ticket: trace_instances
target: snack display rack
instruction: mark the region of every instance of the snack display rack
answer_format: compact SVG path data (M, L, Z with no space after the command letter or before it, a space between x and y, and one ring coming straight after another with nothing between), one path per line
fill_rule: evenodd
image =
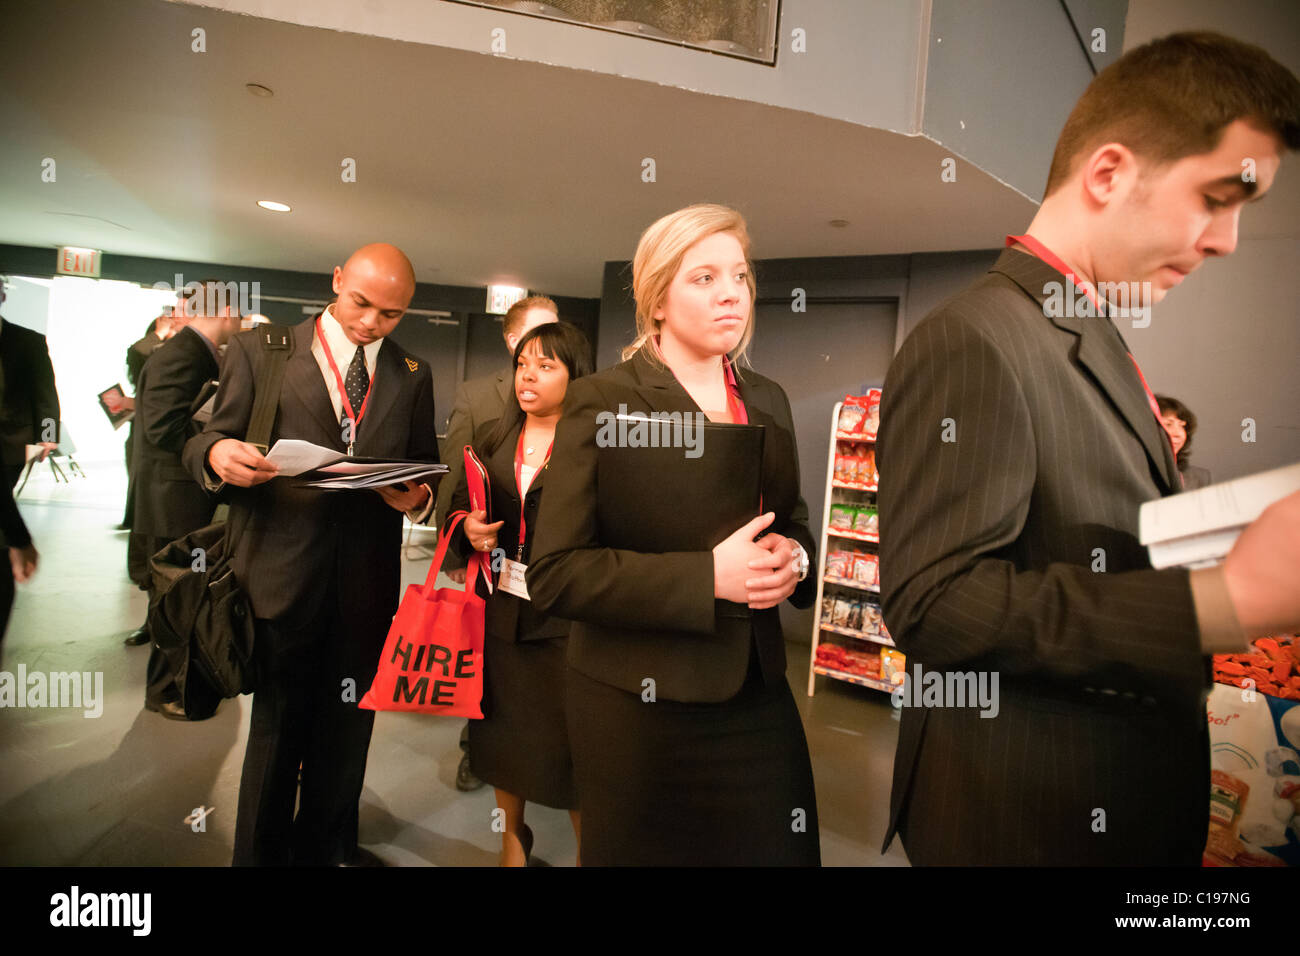
M901 680L904 662L884 624L880 611L877 546L879 540L875 498L878 476L873 462L881 392L877 387L860 396L849 396L834 406L817 569L818 582L807 694L813 697L819 675L886 692L893 691L895 675Z

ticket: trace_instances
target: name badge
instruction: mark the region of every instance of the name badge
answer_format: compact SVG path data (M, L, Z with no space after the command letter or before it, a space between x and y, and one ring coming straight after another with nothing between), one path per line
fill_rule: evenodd
M503 559L502 567L498 581L498 587L503 591L525 600L530 600L525 581L526 565L509 559Z

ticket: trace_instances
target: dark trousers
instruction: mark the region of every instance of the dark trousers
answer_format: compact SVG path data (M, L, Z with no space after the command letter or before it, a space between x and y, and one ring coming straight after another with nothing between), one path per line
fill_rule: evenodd
M15 594L15 585L7 545L0 556L4 567L0 571L0 641L1 643L7 630L7 626Z
M350 610L331 598L307 627L289 628L258 618L255 655L260 669L240 787L233 865L334 865L350 859L356 851L358 815L374 713L356 706L374 677L391 617Z
M0 560L3 564L3 569L0 569L0 641L3 641L15 594L15 586L7 543L0 547ZM12 488L16 486L24 466L6 462L0 466L0 480L6 482L5 492L10 493Z

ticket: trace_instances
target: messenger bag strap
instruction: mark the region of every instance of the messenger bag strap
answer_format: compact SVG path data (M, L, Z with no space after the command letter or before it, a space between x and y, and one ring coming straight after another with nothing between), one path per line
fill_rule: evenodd
M256 330L263 354L254 383L254 402L244 440L255 446L264 455L269 451L268 447L281 392L285 368L294 348L292 328L278 325L259 325ZM226 534L226 551L232 555L250 517L247 513L245 520L237 525L228 524Z
M263 354L262 360L254 386L254 402L244 441L255 446L264 456L268 451L270 438L279 402L285 367L293 349L292 331L288 326L264 325L258 327L257 331Z

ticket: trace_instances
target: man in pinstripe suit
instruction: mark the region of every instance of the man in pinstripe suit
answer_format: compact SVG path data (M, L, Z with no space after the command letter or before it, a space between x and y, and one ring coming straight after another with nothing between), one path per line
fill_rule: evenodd
M1113 306L1090 292L1099 284L1136 281L1152 303L1208 257L1232 252L1241 205L1269 190L1284 150L1300 148L1300 82L1261 50L1214 34L1180 34L1135 49L1095 78L1072 112L1057 146L1043 204L1025 236L1014 237L987 276L929 315L904 342L887 375L879 441L882 599L885 619L911 670L999 675L1001 696L995 717L970 706L923 706L915 693L902 711L886 847L898 831L913 864L1087 865L1198 864L1206 833L1209 761L1205 700L1208 653L1242 648L1249 637L1300 626L1300 494L1276 504L1245 532L1223 567L1153 570L1136 534L1140 503L1182 490L1173 455L1140 372L1115 326ZM1254 180L1243 181L1243 157L1253 160Z

